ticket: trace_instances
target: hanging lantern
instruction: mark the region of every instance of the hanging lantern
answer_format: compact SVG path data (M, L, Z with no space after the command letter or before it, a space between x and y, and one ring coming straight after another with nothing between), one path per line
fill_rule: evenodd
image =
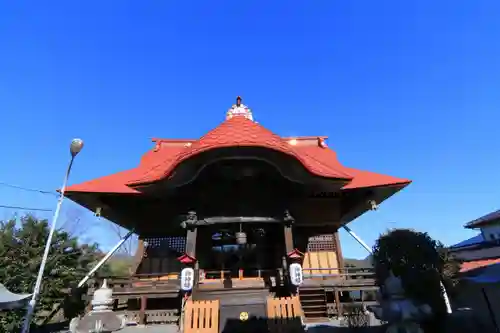
M184 268L181 272L181 289L184 291L191 291L194 285L194 269L190 268Z
M239 245L243 245L247 244L247 236L245 232L243 232L239 231L241 232L236 232L235 235L236 239L236 243Z
M292 263L289 267L290 277L291 283L295 286L299 286L302 284L303 280L303 274L301 265L297 263Z

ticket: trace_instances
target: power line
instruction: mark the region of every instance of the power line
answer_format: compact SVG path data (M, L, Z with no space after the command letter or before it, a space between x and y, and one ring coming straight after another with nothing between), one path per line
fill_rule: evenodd
M25 191L29 192L33 192L43 194L48 194L52 195L57 196L57 193L49 191L42 190L25 187L19 186L4 182L0 182L0 186L2 186ZM0 208L15 209L21 210L36 211L42 211L49 212L53 209L35 208L19 206L1 205L0 205Z
M49 212L53 210L51 209L36 208L32 208L26 207L16 206L0 205L0 208L16 209L20 210L37 211L42 211Z
M54 196L58 196L58 194L57 193L53 191L49 191L36 189L25 187L20 186L7 183L3 182L0 182L0 186L8 187L11 188L25 191L38 193L43 194L49 194Z

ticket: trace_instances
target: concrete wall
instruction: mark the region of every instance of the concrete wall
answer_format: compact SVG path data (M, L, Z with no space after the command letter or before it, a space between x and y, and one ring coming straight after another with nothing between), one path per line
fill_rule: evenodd
M500 224L496 224L492 225L489 225L482 228L481 227L481 231L485 240L488 241L496 240L500 240Z

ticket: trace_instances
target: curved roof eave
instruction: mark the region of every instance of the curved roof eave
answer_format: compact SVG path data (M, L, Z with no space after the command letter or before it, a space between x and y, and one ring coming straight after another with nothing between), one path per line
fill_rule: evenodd
M71 192L104 193L137 194L142 193L128 184L136 178L138 173L147 172L144 168L139 167L137 168L102 177L83 183L70 186L66 189L66 193L70 194ZM411 180L384 175L372 172L349 168L349 170L354 176L349 183L342 187L342 190L346 190L390 186L398 186L405 187L411 183Z
M78 184L72 185L67 187L65 191L69 196L72 192L76 192L83 193L81 192L96 193L107 193L136 194L140 192L126 185L129 179L137 173L139 168L136 168L97 178L89 181Z

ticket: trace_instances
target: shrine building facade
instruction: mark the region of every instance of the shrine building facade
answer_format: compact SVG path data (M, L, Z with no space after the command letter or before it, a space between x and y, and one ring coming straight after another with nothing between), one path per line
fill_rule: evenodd
M140 237L132 274L127 283L115 283L114 293L116 297L137 299L136 310L130 305L129 311L138 311L139 321L147 322L147 314L162 309L172 311L182 309L182 296L197 301L217 299L220 304L221 325L243 307L260 314L258 307L276 297L298 297L300 310L307 318L328 317L330 308L341 312L342 288L363 289L364 285L351 283L344 265L338 230L369 210L374 208L409 184L409 180L344 166L338 160L336 152L328 147L326 136L282 137L254 121L252 111L238 98L222 123L198 139L153 139L153 147L144 154L135 168L70 186L65 190L68 198L122 227L135 232ZM182 291L180 272L187 267L194 269L194 283L188 294ZM300 264L302 277L299 287L291 282L290 264ZM223 307L234 309L223 314Z

